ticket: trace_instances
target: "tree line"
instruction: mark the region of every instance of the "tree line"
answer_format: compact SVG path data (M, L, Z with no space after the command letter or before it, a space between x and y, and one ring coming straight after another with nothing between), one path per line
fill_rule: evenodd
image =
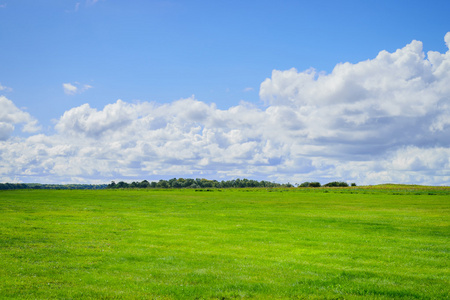
M85 189L89 190L98 189L105 189L107 186L107 184L50 184L28 183L0 183L0 190L4 190L27 189L53 189L68 190L79 189L77 190Z
M223 181L212 180L196 178L198 179L186 178L175 178L168 180L162 180L150 182L146 180L139 182L135 181L131 183L127 183L123 181L117 183L113 181L107 185L107 188L239 188L262 187L292 187L291 183L282 184L266 181L260 181L245 179L238 179Z
M169 180L162 180L149 182L148 180L136 181L129 183L122 181L117 182L113 181L109 184L50 184L28 183L0 183L0 190L31 189L61 189L65 190L78 189L90 189L88 190L99 189L142 188L154 188L158 189L177 188L254 188L261 187L265 188L284 187L289 188L295 186L289 183L283 184L261 180L261 181L246 179L237 179L222 181L204 179L178 178L174 178ZM319 187L347 187L350 185L345 182L335 181L322 185L318 182L306 182L294 185L298 187L306 187L310 188ZM351 186L356 186L356 184L352 182Z
M325 187L348 187L349 185L348 183L344 182L333 181L323 185ZM301 184L300 183L299 187L321 187L322 185L318 182L305 182ZM356 183L351 183L351 186L356 186Z
M241 188L264 187L294 187L291 183L282 184L268 181L260 181L245 179L236 179L224 181L210 180L206 179L175 178L168 180L162 180L150 182L146 180L140 182L136 181L129 183L122 181L117 183L113 181L106 187L112 189L117 188L190 188ZM334 181L323 185L325 187L348 187L349 183ZM301 184L295 184L299 187L321 187L322 185L318 182L305 182ZM356 186L356 184L352 182L351 186Z

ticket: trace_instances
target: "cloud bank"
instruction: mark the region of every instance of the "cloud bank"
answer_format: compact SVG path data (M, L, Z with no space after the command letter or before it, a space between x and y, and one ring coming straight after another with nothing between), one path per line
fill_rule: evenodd
M34 121L25 113L16 119L0 116L4 129L0 129L0 158L2 162L0 176L5 181L14 179L29 182L106 182L120 179L131 180L154 179L173 177L202 177L220 179L243 177L293 183L340 180L362 184L393 182L428 184L450 184L450 50L443 54L431 51L424 54L421 41L414 41L393 53L382 51L375 58L354 64L346 63L338 64L330 74L314 71L276 70L260 85L260 98L266 103L263 108L245 102L225 110L218 109L214 104L207 104L192 97L165 104L143 102L129 103L119 100L99 110L85 104L66 111L55 124L56 134L51 136L40 134L25 138L11 137L11 127L18 123L30 124ZM20 116L21 111L3 96L0 105ZM450 32L445 35L445 43L450 47Z

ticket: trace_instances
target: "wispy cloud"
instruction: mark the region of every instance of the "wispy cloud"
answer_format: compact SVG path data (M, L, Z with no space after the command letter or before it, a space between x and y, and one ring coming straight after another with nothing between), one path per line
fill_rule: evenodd
M76 93L78 89L77 87L69 83L63 83L63 88L65 93L69 95L73 95L76 94Z
M0 4L0 8L6 8L7 4Z
M242 91L245 92L250 92L254 90L255 89L251 87L247 87Z
M75 3L75 5L73 9L68 9L64 11L67 13L75 13L79 11L81 3L80 2L76 2L78 3Z
M94 5L100 1L98 0L86 0L83 6L82 2L76 2L74 8L69 10L66 10L67 13L72 13L77 12L83 7L89 7Z
M12 90L12 88L4 86L0 83L0 91L2 91L11 92Z
M64 92L68 95L72 95L79 94L86 91L87 90L93 88L91 85L85 84L81 84L77 82L73 83L64 83L62 84Z
M95 5L98 1L99 3L99 0L86 0L86 5L89 6Z

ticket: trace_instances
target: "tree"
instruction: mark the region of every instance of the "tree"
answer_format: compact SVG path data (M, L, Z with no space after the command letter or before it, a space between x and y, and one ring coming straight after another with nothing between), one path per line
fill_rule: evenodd
M129 187L128 183L124 182L125 181L120 181L116 186L116 188L127 188Z
M128 186L131 188L135 188L139 187L139 183L134 181Z
M111 183L106 187L109 188L115 188L116 186L116 185L115 181L111 181Z
M139 185L140 188L148 188L150 187L150 183L146 180L143 180Z
M160 188L168 188L169 186L168 182L166 180L162 180L162 179L157 183L157 187Z

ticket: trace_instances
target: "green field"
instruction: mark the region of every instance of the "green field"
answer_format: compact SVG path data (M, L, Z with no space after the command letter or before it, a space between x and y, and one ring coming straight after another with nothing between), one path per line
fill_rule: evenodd
M387 185L378 187L299 189L165 190L21 190L0 192L0 298L39 299L77 299L81 298L120 299L232 299L238 298L273 299L371 299L399 298L410 299L450 299L450 189Z

